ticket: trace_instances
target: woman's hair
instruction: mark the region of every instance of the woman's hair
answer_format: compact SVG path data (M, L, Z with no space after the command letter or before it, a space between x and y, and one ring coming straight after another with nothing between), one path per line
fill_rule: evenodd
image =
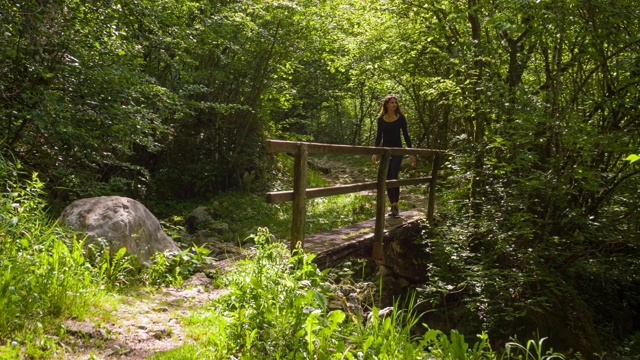
M387 114L388 110L388 104L390 100L395 99L397 104L398 103L398 99L397 95L393 94L389 94L385 96L381 110L381 115ZM397 116L402 114L399 104L398 104L395 111Z

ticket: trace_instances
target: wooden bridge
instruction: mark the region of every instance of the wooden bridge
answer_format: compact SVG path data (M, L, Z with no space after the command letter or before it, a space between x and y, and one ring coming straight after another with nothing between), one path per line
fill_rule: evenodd
M383 243L386 238L390 239L406 233L415 231L423 220L432 222L435 202L435 187L441 150L423 149L356 146L272 140L267 140L267 152L286 152L295 154L293 191L280 191L267 193L267 202L274 203L292 201L292 226L290 242L291 249L301 246L308 252L317 253L316 262L322 268L331 267L348 258L367 258L379 261L383 256ZM368 190L376 190L376 218L331 231L304 237L306 211L306 199L358 192ZM360 155L381 155L376 182L350 184L331 187L306 189L308 153L324 153ZM411 210L402 212L398 218L385 218L386 188L422 184L430 184L426 215ZM433 160L430 177L396 180L385 180L390 160L392 155L433 155Z

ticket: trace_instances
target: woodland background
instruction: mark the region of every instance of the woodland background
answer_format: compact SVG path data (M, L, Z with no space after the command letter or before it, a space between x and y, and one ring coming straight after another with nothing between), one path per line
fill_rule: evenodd
M282 139L372 146L380 99L389 92L399 94L415 147L448 150L442 169L445 198L439 209L445 229L469 257L456 275L481 328L507 337L519 329L554 328L550 315L562 314L563 332L572 333L599 350L625 341L640 348L640 252L640 168L631 155L640 153L640 2L629 0L406 1L152 0L125 1L28 0L0 2L0 140L2 157L38 174L45 185L50 214L55 217L71 200L98 195L124 195L143 201L157 214L167 217L176 203L203 201L226 191L262 191L273 188L274 158L264 152L265 139Z

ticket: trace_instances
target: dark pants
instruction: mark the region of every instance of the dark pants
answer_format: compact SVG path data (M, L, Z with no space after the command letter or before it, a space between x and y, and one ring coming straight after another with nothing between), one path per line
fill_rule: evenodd
M391 180L398 179L399 172L401 167L402 156L391 156L387 174L387 180ZM396 203L399 201L400 189L398 186L393 188L387 188L387 192L390 203Z

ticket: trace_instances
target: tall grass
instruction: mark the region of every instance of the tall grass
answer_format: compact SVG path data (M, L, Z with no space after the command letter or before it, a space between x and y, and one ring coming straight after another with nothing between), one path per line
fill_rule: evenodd
M0 201L0 345L11 343L19 345L21 340L41 334L62 317L83 314L99 290L95 285L98 274L87 264L84 257L81 240L64 232L55 222L48 218L44 211L45 204L41 199L42 184L34 173L30 178L21 179L20 167L0 159L0 181L2 188Z

